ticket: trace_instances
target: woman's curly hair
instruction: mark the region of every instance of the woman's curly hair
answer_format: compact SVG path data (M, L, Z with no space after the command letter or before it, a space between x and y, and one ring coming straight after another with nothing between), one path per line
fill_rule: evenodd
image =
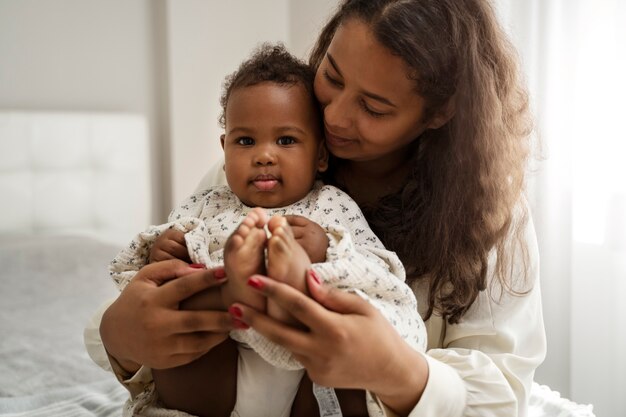
M396 251L405 265L409 281L429 279L429 300L427 318L435 311L450 323L458 322L486 286L489 258L496 255L495 273L503 288L518 295L512 275L514 247L506 236L514 236L522 249L525 268L528 257L522 237L526 213L520 203L531 140L532 123L527 92L519 75L516 53L497 21L492 5L486 0L345 0L324 28L310 56L311 66L318 68L338 27L349 19L356 19L368 25L378 41L407 64L417 93L426 100L425 120L442 111L453 111L453 117L441 128L427 131L415 140L412 150L412 174L402 189L363 209L369 223L388 249Z

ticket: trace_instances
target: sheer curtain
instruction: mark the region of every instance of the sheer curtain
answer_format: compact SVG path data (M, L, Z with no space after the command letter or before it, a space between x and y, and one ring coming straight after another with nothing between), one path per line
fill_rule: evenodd
M545 363L537 372L536 380L553 388L576 402L593 404L598 416L626 416L626 264L626 101L626 0L497 0L496 5L504 22L520 52L532 96L542 157L533 167L529 187L540 248L543 301L549 352Z

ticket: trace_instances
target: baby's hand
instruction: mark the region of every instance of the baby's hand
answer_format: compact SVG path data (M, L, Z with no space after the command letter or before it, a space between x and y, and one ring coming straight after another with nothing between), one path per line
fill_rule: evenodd
M326 254L329 244L328 238L323 228L318 224L302 216L294 215L287 215L286 218L293 231L293 234L297 242L303 247L312 263L325 262L326 260Z
M150 251L149 260L150 263L173 259L179 259L188 263L191 263L183 232L172 229L168 229L159 236L154 243Z

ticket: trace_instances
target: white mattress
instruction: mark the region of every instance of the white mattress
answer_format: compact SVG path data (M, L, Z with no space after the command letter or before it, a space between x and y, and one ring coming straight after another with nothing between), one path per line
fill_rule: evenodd
M8 238L0 238L0 280L2 287L0 295L0 416L30 417L119 416L124 402L128 394L112 375L101 369L91 361L84 348L82 333L87 321L102 302L117 295L117 290L108 275L107 265L120 248L91 238L66 236L15 236Z

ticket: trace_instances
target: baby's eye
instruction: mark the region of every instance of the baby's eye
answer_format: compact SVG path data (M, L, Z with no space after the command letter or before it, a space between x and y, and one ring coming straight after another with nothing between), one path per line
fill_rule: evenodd
M290 136L284 136L277 139L277 144L282 145L290 145L296 143L296 139Z
M245 146L249 146L254 145L254 139L253 139L249 137L241 137L236 140L236 142L237 144Z

